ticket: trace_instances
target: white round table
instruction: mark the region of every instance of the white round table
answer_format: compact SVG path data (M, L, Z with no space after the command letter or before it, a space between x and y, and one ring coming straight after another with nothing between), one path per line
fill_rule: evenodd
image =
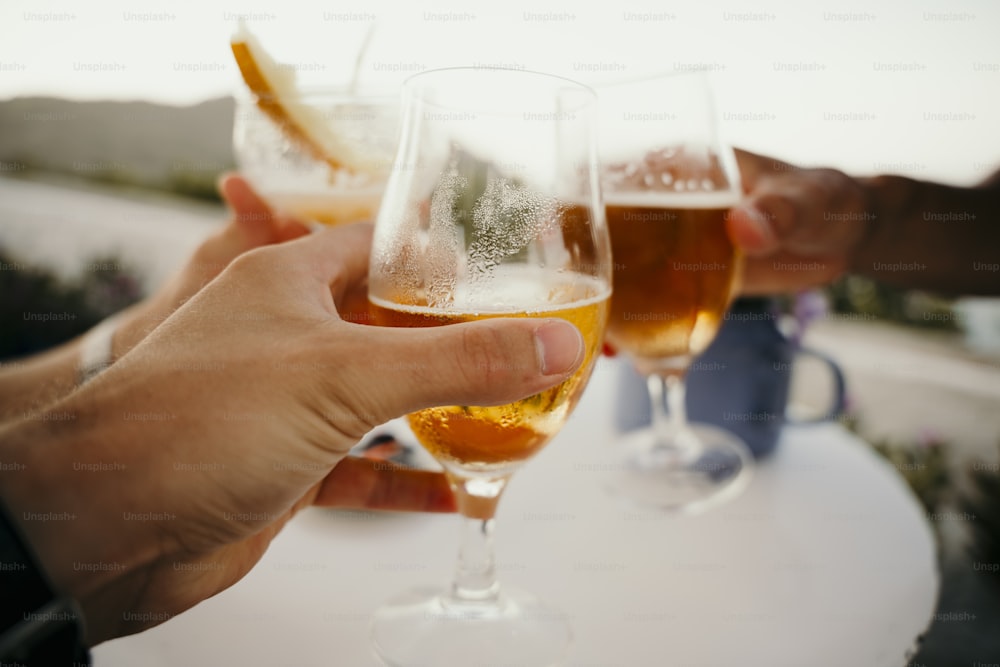
M499 508L497 537L500 579L530 591L568 612L576 635L568 664L581 667L680 665L704 667L903 666L933 614L939 584L933 537L920 507L896 471L837 424L787 428L774 455L760 466L743 497L699 517L667 517L622 505L600 489L603 454L614 442L611 413L615 377L610 362L602 361L577 412L557 439L515 476ZM383 600L411 586L448 583L458 542L455 517L313 510L306 511L285 529L253 572L235 586L157 628L95 648L97 666L274 665L363 667L380 664L368 647L367 616Z

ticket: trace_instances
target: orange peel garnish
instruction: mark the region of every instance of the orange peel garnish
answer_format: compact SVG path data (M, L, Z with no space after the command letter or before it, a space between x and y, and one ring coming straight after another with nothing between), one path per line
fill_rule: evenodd
M327 163L333 169L364 170L365 159L339 137L331 127L333 123L318 109L307 104L297 86L294 69L280 64L270 56L257 39L242 22L231 40L231 49L244 81L255 98L256 105L272 121L278 126L285 136L317 160Z

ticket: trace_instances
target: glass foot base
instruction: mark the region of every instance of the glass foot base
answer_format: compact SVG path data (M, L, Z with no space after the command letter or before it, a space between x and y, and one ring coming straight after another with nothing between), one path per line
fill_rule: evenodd
M741 440L727 431L707 425L690 425L689 435L693 436L691 444L681 453L669 448L656 445L656 436L650 428L628 434L613 444L616 459L606 485L610 492L640 506L687 514L699 513L736 497L745 489L752 475L753 461L751 452Z
M505 588L496 602L459 602L434 589L415 590L391 600L374 613L371 624L372 647L384 664L393 667L463 667L484 663L525 667L543 667L560 664L567 657L572 635L566 615L539 602L525 593Z

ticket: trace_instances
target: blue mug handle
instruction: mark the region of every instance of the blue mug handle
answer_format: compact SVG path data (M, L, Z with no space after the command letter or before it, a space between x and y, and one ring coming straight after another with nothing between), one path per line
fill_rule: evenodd
M796 355L801 355L811 357L823 362L830 371L834 382L834 399L827 412L812 418L804 419L796 418L786 413L786 422L795 425L813 424L837 419L844 411L846 404L846 382L841 368L831 357L815 349L806 347L799 347L796 351Z

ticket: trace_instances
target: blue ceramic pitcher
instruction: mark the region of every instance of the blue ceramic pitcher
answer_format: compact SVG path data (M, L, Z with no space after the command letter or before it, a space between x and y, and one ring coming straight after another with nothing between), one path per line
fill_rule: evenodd
M785 336L780 330L771 299L745 298L736 300L726 315L717 336L708 349L693 362L687 377L686 401L689 421L707 423L727 430L742 438L758 459L773 451L784 424L804 422L785 416L793 367L797 357L810 356L820 360L832 375L833 395L828 409L808 422L835 419L844 410L845 384L841 369L832 359ZM645 381L622 356L619 372L615 422L620 432L647 426L650 422L650 406Z

